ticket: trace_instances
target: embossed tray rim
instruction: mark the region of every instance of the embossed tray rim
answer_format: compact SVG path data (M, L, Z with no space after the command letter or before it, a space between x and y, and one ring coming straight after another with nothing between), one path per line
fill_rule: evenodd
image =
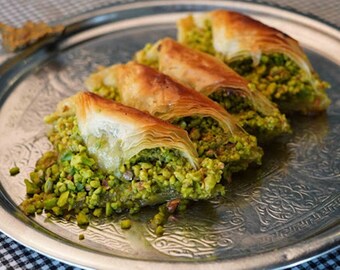
M244 258L233 259L210 262L191 263L185 262L166 262L135 260L121 257L105 255L93 252L77 246L70 242L60 242L55 238L48 235L26 224L21 218L14 215L16 207L6 195L6 192L0 189L0 214L2 218L0 225L0 230L17 241L37 251L55 259L75 265L85 267L91 267L105 269L123 267L130 269L138 269L156 267L161 267L164 269L173 269L174 264L182 269L212 269L217 266L227 268L237 269L262 268L292 265L317 255L334 247L339 240L339 225L337 224L310 239L301 242L293 246L282 248L276 251L269 252ZM242 10L267 12L272 15L277 15L281 17L285 17L290 20L305 24L324 33L334 40L339 40L339 32L333 28L309 18L300 15L270 7L247 3L222 1L193 1L184 1L178 2L174 2L183 5L193 4L204 6L218 5L230 8ZM149 6L157 5L157 2L146 2L142 3L135 3L112 7L99 10L82 15L68 22L70 33L84 30L83 27L94 27L103 23L110 19L110 14L124 10ZM0 67L0 75L5 75L20 60L36 52L39 48L44 46L44 42L32 49L32 48L8 61ZM340 54L331 55L329 50L325 52L321 49L321 53L326 57L339 64L340 62ZM10 84L0 94L1 99L7 94L6 90L10 88ZM174 1L166 1L162 1L161 5L173 5Z

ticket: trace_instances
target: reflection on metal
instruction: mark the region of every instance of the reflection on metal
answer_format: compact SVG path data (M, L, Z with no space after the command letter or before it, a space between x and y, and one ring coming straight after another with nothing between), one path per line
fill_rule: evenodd
M297 117L293 119L294 134L265 148L263 167L252 169L235 177L226 196L215 201L194 203L188 211L178 216L176 221L167 224L165 234L157 238L147 225L147 221L157 209L146 209L137 216L132 229L123 232L118 225L119 216L109 220L97 221L85 231L77 227L75 223L56 219L46 223L44 215L29 218L24 216L17 207L26 195L23 180L34 167L36 160L51 146L45 136L45 127L42 120L45 115L53 111L58 101L84 88L83 81L98 66L127 61L148 42L153 42L165 36L176 37L175 20L187 12L221 7L232 8L249 14L292 35L308 48L307 52L318 73L335 88L340 85L338 73L339 54L335 54L332 49L339 45L334 30L316 21L288 12L256 5L223 1L201 1L189 2L153 1L143 5L139 2L110 8L72 19L74 24L67 28L66 35L61 38L42 42L20 54L0 67L0 229L21 243L48 255L73 264L101 269L118 267L122 265L127 269L159 267L172 270L172 262L176 261L181 269L244 268L261 268L287 265L334 247L339 240L340 185L340 91L332 88L329 93L333 103L326 114L315 118ZM8 170L15 164L20 167L21 173L13 177L9 177ZM77 236L84 232L85 240L79 241Z

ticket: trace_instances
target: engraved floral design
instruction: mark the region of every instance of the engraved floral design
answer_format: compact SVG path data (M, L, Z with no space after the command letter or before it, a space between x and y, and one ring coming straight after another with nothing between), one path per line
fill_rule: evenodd
M141 259L167 256L173 260L195 259L196 261L211 259L226 259L240 256L240 254L254 254L272 250L319 232L324 225L340 216L340 146L338 139L340 132L339 116L340 108L340 91L334 91L329 93L333 101L327 115L314 118L298 117L293 121L294 133L288 140L267 147L263 166L249 171L234 178L232 183L227 185L229 191L226 196L206 204L196 203L174 221L167 224L164 236L156 237L150 227L140 225L146 222L145 213L140 213L141 222L135 222L130 232L120 230L118 218L105 223L97 222L85 232L85 241L81 244L96 251L125 257ZM1 187L16 204L20 204L25 192L23 178L27 177L35 162L51 146L45 136L46 128L42 120L45 115L53 111L58 101L83 88L83 79L99 65L108 65L119 61L113 57L121 56L121 61L126 61L137 48L129 44L124 48L113 45L111 51L106 48L109 39L105 37L83 46L69 49L54 56L47 62L29 74L18 83L13 91L1 106L0 117L0 179ZM44 215L31 220L66 239L78 242L78 234L84 232L73 223L62 220L55 220L46 226ZM15 164L21 168L21 173L13 178L9 176L8 169Z

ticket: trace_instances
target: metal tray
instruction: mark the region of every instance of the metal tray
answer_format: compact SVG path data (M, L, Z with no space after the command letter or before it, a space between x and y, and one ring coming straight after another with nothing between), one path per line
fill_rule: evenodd
M0 230L19 242L46 255L71 264L89 268L114 269L122 266L126 269L143 269L157 267L170 270L175 266L181 269L212 269L216 267L227 269L259 269L288 266L334 248L339 242L340 184L340 90L339 65L340 61L339 32L329 26L309 18L290 12L256 4L222 1L145 1L111 7L86 14L70 20L64 37L42 41L6 62L0 68ZM174 222L167 223L165 234L157 238L148 226L147 221L157 209L146 209L134 218L134 224L130 231L122 231L118 224L119 216L106 220L95 221L85 232L74 223L56 219L48 222L43 214L34 218L24 216L18 206L25 196L23 180L33 170L36 159L51 146L45 136L44 116L53 111L58 101L84 88L83 79L99 65L107 65L130 60L134 52L148 42L153 42L162 37L176 35L175 20L189 12L209 10L216 8L226 8L246 13L284 31L299 40L320 76L334 87L328 92L333 102L327 113L313 118L295 116L292 120L294 134L265 148L264 163L262 167L248 171L235 177L226 196L215 201L195 203ZM7 170L15 164L21 168L21 174L11 178ZM85 241L77 240L80 233L85 233Z

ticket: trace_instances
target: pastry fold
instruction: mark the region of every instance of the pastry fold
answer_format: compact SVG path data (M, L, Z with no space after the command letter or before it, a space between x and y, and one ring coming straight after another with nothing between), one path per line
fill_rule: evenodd
M108 171L115 172L125 162L143 150L160 147L175 149L179 150L188 160L194 168L197 168L197 153L187 134L184 130L138 110L104 98L89 92L81 92L59 103L56 114L62 115L75 113L81 135L91 155L95 156L100 167Z
M173 124L181 127L187 131L197 150L199 158L209 157L222 161L225 165L225 174L227 178L234 172L246 169L250 163L260 163L263 152L261 148L257 146L257 139L243 130L238 124L234 117L212 100L198 92L182 85L163 74L150 67L133 62L125 64L115 65L99 71L89 76L85 83L89 91L101 94L105 97L113 96L124 104L149 113Z
M241 97L245 101L233 101L232 106L237 107L240 103L244 102L248 103L247 107L237 111L233 111L233 115L240 120L240 117L244 117L244 114L250 111L254 114L261 123L261 129L266 131L265 121L269 121L268 130L264 136L269 137L274 137L290 131L289 125L284 115L282 115L274 104L268 100L265 96L255 89L251 89L249 82L239 75L220 60L208 54L192 49L177 42L169 38L165 38L157 42L153 45L148 45L136 54L136 61L150 65L184 85L190 87L220 103L222 107L229 95L235 95ZM246 120L240 123L244 127L251 125ZM224 95L225 99L216 100L216 95ZM273 120L276 121L275 136L273 130ZM251 129L245 129L252 134ZM260 135L256 133L252 135Z
M212 36L212 45L216 52L221 53L226 59L229 62L236 58L247 56L251 56L255 65L258 64L262 53L273 53L277 52L285 54L291 58L311 77L312 67L307 57L299 45L297 41L284 33L276 29L240 13L226 10L215 10L210 12L187 17L178 21L178 40L185 43L186 36L186 32L196 26L200 27L206 23L211 24Z
M79 226L87 226L93 217L108 217L115 213L120 213L127 210L131 213L137 213L143 206L165 203L174 199L177 205L182 199L189 200L206 200L225 193L225 189L221 182L223 175L224 166L223 162L215 158L198 158L195 144L190 140L187 131L133 108L125 106L112 100L102 98L92 93L81 92L59 103L55 112L45 117L45 122L51 125L48 135L49 140L53 147L50 151L45 152L37 162L34 171L30 173L30 179L25 179L27 198L21 203L20 208L28 215L45 211L50 214L64 217L68 220L75 215Z
M157 68L162 73L166 74L177 81L187 86L192 88L206 96L208 96L223 88L227 89L251 100L256 109L265 115L269 115L277 111L277 108L265 97L260 93L255 91L251 91L248 86L249 82L218 59L207 54L194 50L175 41L170 38L166 38L159 41L147 52L148 56L142 55L146 53L142 51L136 54L136 58L137 62L144 62L145 57L149 57L158 61Z
M205 96L190 88L188 88L174 81L169 77L149 67L134 62L130 62L126 64L120 64L109 67L91 75L86 81L87 88L92 91L101 87L102 83L107 87L117 88L119 100L124 104L149 113L166 121L171 121L181 117L200 115L198 116L211 117L217 121L226 132L234 133L240 130L234 118L220 106Z
M324 91L328 87L327 83L320 81L309 60L297 41L284 33L243 14L226 10L215 10L209 12L192 15L179 20L177 24L178 30L178 40L182 43L216 56L228 63L243 76L258 85L261 91L271 99L278 103L281 109L288 112L293 111L298 111L306 113L324 111L328 106L330 101ZM256 74L249 74L252 69ZM273 56L269 61L268 56ZM288 80L293 77L288 85ZM275 69L271 70L274 65Z

